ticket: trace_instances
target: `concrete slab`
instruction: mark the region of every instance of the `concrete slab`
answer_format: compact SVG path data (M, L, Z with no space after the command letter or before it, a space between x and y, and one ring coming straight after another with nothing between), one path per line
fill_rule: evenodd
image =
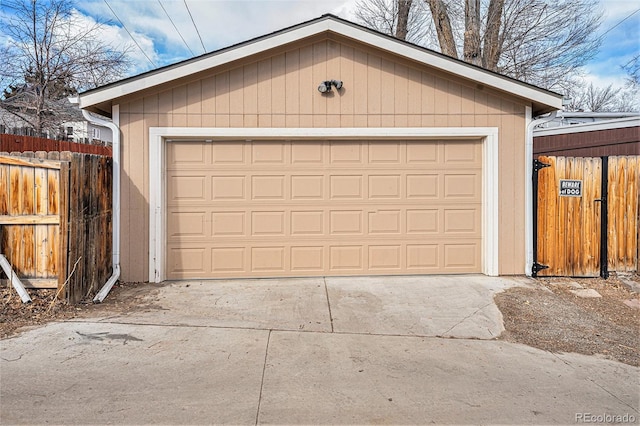
M594 289L588 289L584 288L582 289L578 289L570 290L571 293L578 297L583 298L600 298L602 297L598 291Z
M510 287L521 285L518 281L502 277L466 276L422 276L376 277L350 277L326 278L334 331L339 332L398 335L440 336L449 337L488 339L496 338L504 330L501 313L493 301L493 295Z
M632 422L640 419L638 396L640 369L602 359L571 354L554 354L527 347L489 339L500 331L503 324L492 295L519 282L506 278L466 277L440 277L327 278L326 286L323 279L247 280L172 283L155 289L142 301L147 310L105 318L75 320L34 329L16 337L0 341L0 424L28 423L83 424L208 424L389 423L400 424L445 423L574 424L580 414L634 416ZM474 339L435 338L428 335L466 337Z
M624 275L620 275L619 273L618 277L619 279L628 290L634 293L640 294L640 282L636 281L634 281L630 276Z
M0 424L169 424L200 423L255 424L261 384L268 331L246 330L225 330L197 327L164 327L112 324L76 323L52 324L0 342Z
M294 330L331 331L327 299L323 278L299 279L210 280L206 281L181 281L162 286L147 297L145 303L154 305L144 312L108 317L102 321L129 323L182 325Z
M628 414L638 420L638 368L580 355L556 355L520 345L490 341L316 333L273 332L270 338L259 416L260 424L568 424L576 424L577 415L584 413L620 415Z

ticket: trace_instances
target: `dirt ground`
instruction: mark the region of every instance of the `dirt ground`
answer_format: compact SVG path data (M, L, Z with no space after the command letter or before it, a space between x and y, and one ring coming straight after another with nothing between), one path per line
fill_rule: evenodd
M538 279L529 287L514 287L496 295L495 300L503 315L506 330L498 339L520 343L552 352L573 352L597 356L640 367L640 294L631 292L615 275L608 279L544 278ZM89 301L74 306L55 299L55 290L29 290L33 303L23 304L13 289L0 288L0 339L8 337L26 329L53 321L115 313L124 313L146 308L149 302L143 297L158 285L141 283L118 283L102 304L94 304ZM591 288L603 297L582 299L570 290L584 291ZM640 276L634 275L626 278L640 284Z
M494 296L496 303L503 315L505 331L499 338L507 341L520 343L552 352L572 352L597 356L640 367L640 294L630 291L617 276L612 276L606 280L595 278L538 278L532 288L514 287ZM586 298L580 297L571 291L583 292L587 289L596 290L602 297ZM640 286L640 277L635 275L624 277Z

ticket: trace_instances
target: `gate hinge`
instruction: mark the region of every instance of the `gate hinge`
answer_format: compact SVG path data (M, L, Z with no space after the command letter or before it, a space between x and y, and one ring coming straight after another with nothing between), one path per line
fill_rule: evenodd
M550 164L547 164L542 162L537 159L535 159L533 164L533 168L534 172L537 172L542 169L548 167L550 167Z
M532 266L532 276L535 277L536 277L538 272L545 269L548 269L549 267L550 266L546 265L535 262Z

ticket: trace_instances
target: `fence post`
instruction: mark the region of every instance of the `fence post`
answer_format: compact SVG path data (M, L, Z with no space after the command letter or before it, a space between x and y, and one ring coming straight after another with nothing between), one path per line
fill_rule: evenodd
M601 224L600 257L600 276L605 279L609 278L608 263L608 204L607 200L608 196L608 156L601 157L602 162L601 193L601 197L600 201L601 207Z

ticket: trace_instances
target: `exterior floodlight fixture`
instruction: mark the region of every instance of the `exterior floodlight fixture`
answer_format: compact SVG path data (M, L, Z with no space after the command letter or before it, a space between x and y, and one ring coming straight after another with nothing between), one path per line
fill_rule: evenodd
M328 80L323 82L318 86L318 90L320 93L324 93L331 92L331 88L332 84L337 90L340 90L343 86L343 82L340 80Z

